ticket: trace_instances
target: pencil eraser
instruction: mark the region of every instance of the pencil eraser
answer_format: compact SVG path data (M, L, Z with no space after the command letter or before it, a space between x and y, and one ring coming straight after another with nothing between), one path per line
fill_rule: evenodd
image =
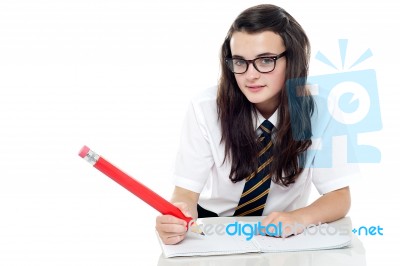
M80 157L84 158L90 150L87 146L83 146L80 151L79 154Z

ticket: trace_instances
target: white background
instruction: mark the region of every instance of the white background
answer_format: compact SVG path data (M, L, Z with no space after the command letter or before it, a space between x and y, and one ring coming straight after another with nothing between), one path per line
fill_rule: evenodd
M240 12L246 8L263 2L257 1L161 1L86 0L34 1L0 0L0 265L134 265L141 259L143 265L156 265L160 252L154 232L156 212L77 156L82 145L88 146L168 199L172 190L170 179L176 153L183 117L190 98L200 90L216 84L219 76L219 48L231 23ZM381 163L360 166L364 175L352 185L353 205L350 213L354 226L380 226L384 228L384 236L360 236L365 248L368 265L377 265L384 260L386 265L396 260L399 193L396 188L398 158L396 138L400 132L396 127L399 109L398 96L399 42L394 39L400 21L395 1L382 0L372 3L362 3L350 1L275 1L297 19L309 35L312 46L311 75L341 72L325 66L314 58L317 51L321 51L336 64L340 66L338 39L349 39L348 58L350 64L369 47L374 55L353 70L374 69L377 74L383 130L363 137L364 141L379 148L383 154Z

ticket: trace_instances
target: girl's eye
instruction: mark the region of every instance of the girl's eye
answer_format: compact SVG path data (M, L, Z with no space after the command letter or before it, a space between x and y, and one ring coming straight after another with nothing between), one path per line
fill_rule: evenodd
M260 58L260 63L264 65L268 65L273 63L275 61L271 58Z
M246 62L244 60L238 59L234 59L233 62L233 64L237 66L241 66L246 65Z

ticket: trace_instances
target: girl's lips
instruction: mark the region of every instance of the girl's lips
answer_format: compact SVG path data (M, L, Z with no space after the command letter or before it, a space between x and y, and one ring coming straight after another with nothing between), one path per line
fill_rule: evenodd
M265 87L266 86L259 85L256 85L252 86L247 86L248 89L252 92L257 92L261 90L261 89Z

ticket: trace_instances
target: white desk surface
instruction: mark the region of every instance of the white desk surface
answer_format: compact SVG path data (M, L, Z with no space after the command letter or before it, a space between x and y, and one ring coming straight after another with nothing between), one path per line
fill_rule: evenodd
M228 255L201 257L185 257L165 258L161 252L158 262L158 266L185 265L199 265L203 266L212 265L265 265L306 266L318 266L322 265L327 266L347 265L356 266L362 266L366 265L365 250L360 240L355 235L351 247L348 247L339 249L299 252L265 253L234 255ZM261 217L236 217L234 218L208 218L206 223L223 223L232 221L232 219L240 221L258 221ZM346 217L331 224L333 226L347 226L351 230L352 226L350 217Z

